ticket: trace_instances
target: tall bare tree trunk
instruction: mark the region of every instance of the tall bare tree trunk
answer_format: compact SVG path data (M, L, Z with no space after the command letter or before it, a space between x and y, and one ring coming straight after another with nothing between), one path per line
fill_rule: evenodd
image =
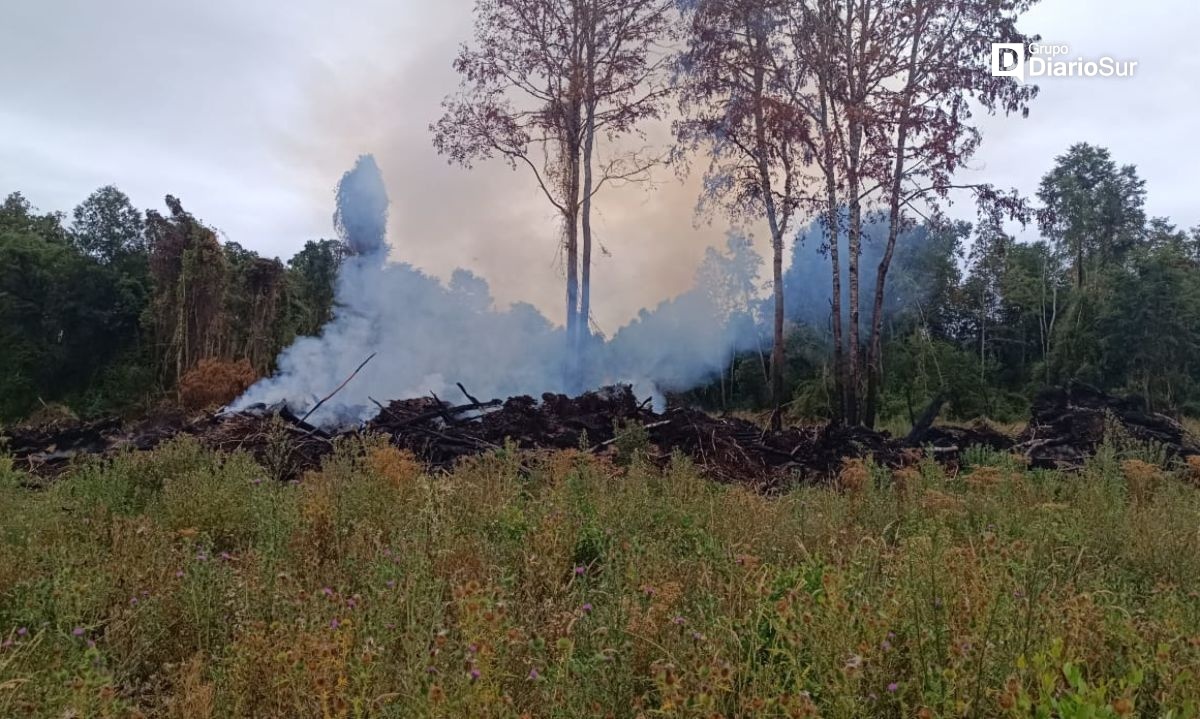
M848 357L847 380L845 390L847 411L846 422L851 425L859 425L859 390L861 382L860 359L860 264L862 221L862 212L860 196L859 157L860 129L853 123L850 129L850 165L848 175L848 244L849 322L847 346Z
M832 410L834 423L844 422L848 414L846 403L846 373L843 328L839 225L840 225L837 197L833 144L834 140L828 117L829 108L828 97L823 84L820 90L821 129L823 146L826 201L826 234L831 265L831 324L834 349L834 371L835 395Z
M593 188L593 158L596 122L597 99L595 95L596 53L595 35L596 19L592 14L592 8L589 4L585 19L586 48L584 68L586 73L585 88L585 115L583 139L583 177L581 221L582 237L581 290L576 343L576 352L582 354L585 342L590 335L590 307L592 240L591 216Z
M909 109L906 101L900 120L889 201L889 226L885 250L877 271L872 312L871 330L868 345L868 387L863 421L869 428L875 425L879 394L882 382L881 343L883 312L887 275L893 258L901 221L901 192L907 144Z
M757 167L772 241L773 294L774 302L773 333L770 374L771 401L773 408L771 427L777 430L782 427L782 412L784 389L783 373L784 355L784 301L782 277L783 230L775 200L767 154L766 120L763 104L763 97L765 89L765 73L762 62L756 62L753 73L754 113ZM756 30L756 51L765 52L765 38L761 35L764 31L761 27Z

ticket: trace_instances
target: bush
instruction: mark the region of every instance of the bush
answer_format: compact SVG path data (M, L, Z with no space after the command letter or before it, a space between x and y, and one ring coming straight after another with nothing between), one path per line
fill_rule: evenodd
M178 388L180 405L189 410L198 410L227 405L241 395L257 380L257 376L248 359L243 359L235 361L209 358L201 360L180 379Z

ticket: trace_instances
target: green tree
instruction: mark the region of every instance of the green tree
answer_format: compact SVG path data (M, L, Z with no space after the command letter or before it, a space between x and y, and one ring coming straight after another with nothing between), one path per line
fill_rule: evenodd
M1146 219L1144 211L1145 187L1133 165L1117 166L1107 149L1079 142L1057 159L1055 167L1042 179L1038 195L1044 206L1039 215L1039 222L1043 235L1071 260L1076 287L1084 287L1089 274L1120 262L1142 237Z
M335 303L337 276L342 263L348 254L347 245L337 240L327 239L307 242L302 250L295 254L288 262L288 279L291 289L292 309L295 332L300 335L316 335L326 323L332 320Z
M74 209L71 237L82 252L107 265L134 256L144 258L147 248L144 230L145 224L142 213L136 209L126 195L114 186L109 185L100 188Z

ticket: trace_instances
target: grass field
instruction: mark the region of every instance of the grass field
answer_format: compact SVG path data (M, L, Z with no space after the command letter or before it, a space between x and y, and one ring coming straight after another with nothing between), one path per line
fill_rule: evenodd
M932 463L891 473L865 464L848 463L836 488L804 488L773 498L706 481L682 458L661 471L633 455L628 464L571 453L530 456L507 450L466 464L450 476L429 477L413 459L377 442L346 443L323 468L297 484L277 484L247 456L217 457L183 440L147 454L80 468L45 490L23 489L19 473L0 463L0 717L1019 717L1200 717L1200 496L1185 468L1170 473L1106 449L1079 477L1027 471L1008 456L971 452L970 467L952 477Z

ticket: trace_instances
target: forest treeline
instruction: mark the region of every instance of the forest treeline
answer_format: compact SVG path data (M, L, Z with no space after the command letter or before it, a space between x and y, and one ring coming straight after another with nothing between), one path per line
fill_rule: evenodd
M332 316L336 273L346 250L341 240L311 240L285 264L219 238L217 232L187 212L178 198L165 197L166 212L138 210L121 190L108 185L93 192L67 217L61 213L39 213L21 193L9 194L0 209L0 419L16 420L53 403L62 403L83 416L135 410L165 397L195 406L232 399L227 395L271 370L278 352L297 336L316 333Z
M1079 144L1053 160L1039 187L1036 220L1018 240L999 222L921 224L899 232L884 305L880 418L907 420L938 393L947 397L947 417L1019 419L1037 389L1077 378L1114 391L1138 393L1152 408L1200 415L1200 229L1184 231L1145 213L1146 190L1134 166L1118 164L1104 148ZM161 399L194 407L222 401L272 370L277 354L297 336L316 334L333 317L337 271L351 249L344 239L311 240L287 262L261 256L220 235L168 195L164 210L139 211L116 187L102 187L69 214L39 212L19 192L7 196L0 212L0 417L15 421L56 402L84 416L140 410ZM783 280L786 315L784 379L790 414L811 419L837 415L830 309L832 287L819 220L794 236ZM753 317L760 328L760 350L733 355L726 371L686 397L715 409L763 409L771 406L770 367L772 301L747 293L740 311ZM861 263L870 268L887 247L887 218L870 216L865 223ZM367 208L380 238L386 206Z
M985 416L1006 421L1025 418L1031 398L1041 389L1077 379L1113 392L1142 397L1150 409L1200 416L1200 228L1183 231L1164 218L1149 218L1145 212L1146 188L1134 165L1119 165L1105 148L1080 143L1058 157L1040 182L1032 223L1018 240L1000 222L953 222L917 226L899 234L886 293L882 339L885 368L880 417L910 422L939 394L948 402L944 415L958 420ZM831 284L821 261L823 228L818 224L800 232L783 283L789 326L785 336L786 377L793 415L822 418L836 412L829 313ZM764 353L738 356L723 378L691 394L712 406L757 410L769 406L768 359ZM886 218L875 218L866 224L862 264L874 266L885 248Z

